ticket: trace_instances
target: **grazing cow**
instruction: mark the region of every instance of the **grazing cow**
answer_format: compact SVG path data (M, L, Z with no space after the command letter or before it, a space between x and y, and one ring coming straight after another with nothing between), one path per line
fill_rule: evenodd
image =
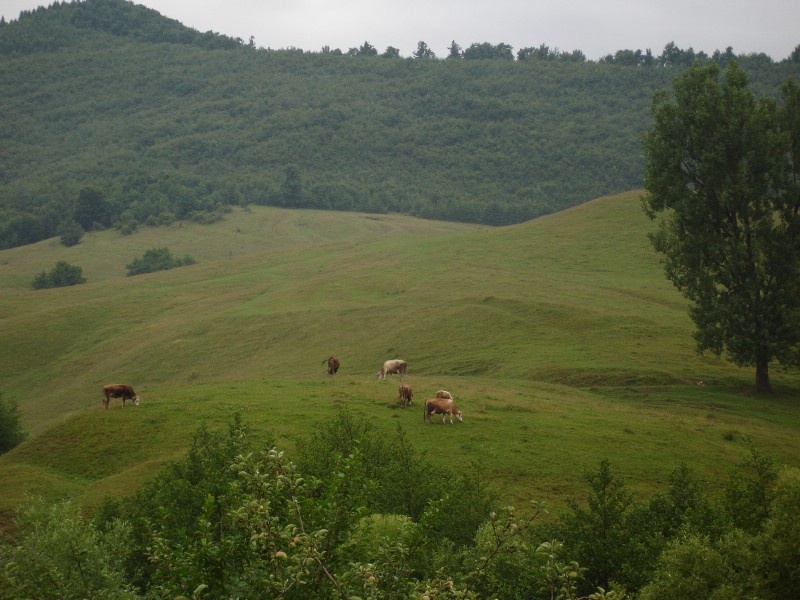
M439 398L444 398L452 400L454 399L449 391L442 390L438 390L436 393L436 397Z
M405 360L397 359L391 359L384 362L382 368L377 374L377 379L385 379L387 374L400 374L401 381L407 367L407 363Z
M122 405L124 409L126 400L133 400L134 405L138 406L140 401L139 397L130 385L120 384L108 384L103 387L104 396L103 403L106 409L109 409L110 397L118 398L122 398Z
M329 375L335 375L338 370L340 365L340 361L334 356L330 356L327 360L328 368L327 366L327 371ZM321 364L325 364L325 359Z
M458 410L452 399L442 398L427 398L424 404L424 420L432 424L431 415L438 414L442 414L442 423L444 424L446 416L449 416L451 425L453 422L453 416L455 416L459 422L463 422L463 417L462 412Z
M400 403L403 408L410 406L411 401L413 397L413 392L411 386L404 384L399 387L399 399Z

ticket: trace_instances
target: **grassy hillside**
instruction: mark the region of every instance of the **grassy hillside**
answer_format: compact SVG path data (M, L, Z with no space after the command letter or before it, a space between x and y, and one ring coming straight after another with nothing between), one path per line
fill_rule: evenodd
M695 353L685 302L665 278L645 236L649 226L635 192L602 199L528 223L496 229L399 217L265 208L238 209L213 226L177 223L169 228L146 228L128 237L112 231L88 234L78 246L66 249L54 239L0 253L0 393L19 402L30 439L0 460L0 510L9 510L30 492L51 497L67 494L89 504L131 491L162 463L183 453L200 421L222 427L237 411L261 435L291 449L297 435L312 434L316 424L341 406L368 417L390 432L400 425L413 443L456 470L479 470L514 503L543 498L558 506L582 489L582 473L608 456L638 494L651 493L680 461L690 463L715 486L722 482L727 468L742 458L747 435L765 453L791 465L800 463L797 372L774 372L775 397L759 398L748 393L754 373ZM163 247L198 260L192 267L126 278L124 265L149 248ZM440 387L450 390L466 416L463 425L423 426L420 402ZM412 410L393 409L399 380L376 381L375 374L384 358L405 357L416 396ZM69 288L34 291L29 288L34 275L62 259L81 267L89 283ZM112 382L131 383L143 397L141 407L101 409L101 385ZM342 369L333 379L320 363L331 353L342 359Z

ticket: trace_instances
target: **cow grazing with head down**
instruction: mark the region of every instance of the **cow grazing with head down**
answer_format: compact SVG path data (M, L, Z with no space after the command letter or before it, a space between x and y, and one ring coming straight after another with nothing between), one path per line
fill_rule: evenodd
M329 375L335 375L338 370L340 365L340 361L334 356L330 356L327 360L327 371ZM321 363L325 364L326 360Z
M110 398L122 398L122 405L124 409L126 400L132 400L134 405L139 406L140 399L131 386L124 384L108 384L108 385L103 386L104 397L102 402L107 410L109 408Z
M402 384L399 388L399 399L401 407L406 408L404 407L410 406L411 401L413 397L413 392L411 386L406 384Z
M427 398L424 404L424 420L432 424L431 416L434 414L442 414L442 422L444 425L445 418L449 416L451 425L453 422L453 416L455 416L459 422L463 422L463 417L462 413L456 406L452 399L442 398Z
M399 374L401 379L405 373L407 366L406 360L396 359L385 360L381 369L377 374L378 379L385 379L388 374Z

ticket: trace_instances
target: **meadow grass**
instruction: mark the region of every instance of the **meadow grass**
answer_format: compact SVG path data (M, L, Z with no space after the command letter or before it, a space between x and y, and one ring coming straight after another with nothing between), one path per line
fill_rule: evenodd
M223 429L237 412L262 440L288 449L340 409L355 411L392 435L401 427L415 447L446 468L481 475L508 501L522 507L531 498L562 508L567 497L584 494L583 474L607 457L639 498L665 487L670 471L685 461L715 488L723 484L727 470L746 455L746 438L786 465L800 463L799 373L773 370L774 396L752 395L753 372L695 352L686 303L665 278L646 237L649 226L634 192L599 200L527 223L498 229L401 217L263 208L237 209L216 225L176 224L167 229L147 228L127 237L113 231L89 233L79 245L68 249L53 240L0 253L0 393L19 402L29 440L0 459L0 511L9 512L31 493L51 498L69 496L89 505L133 491L166 461L181 457L200 423ZM137 277L125 277L125 265L149 248L165 246L176 256L192 255L196 265ZM441 388L450 389L466 418L461 425L422 424L421 401ZM60 260L81 266L89 283L71 288L31 291L33 275ZM406 358L416 401L409 410L396 407L398 378L378 382L374 376L384 358ZM141 407L100 406L102 384L131 383L142 396ZM343 363L338 376L328 378L322 361L334 353Z

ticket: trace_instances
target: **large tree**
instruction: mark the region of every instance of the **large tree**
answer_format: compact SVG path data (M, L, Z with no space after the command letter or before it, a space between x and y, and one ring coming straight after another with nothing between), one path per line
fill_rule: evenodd
M691 67L675 80L673 97L663 90L653 100L654 125L645 137L645 212L660 225L650 238L655 249L663 254L666 275L690 302L690 315L696 326L697 351L711 351L741 366L755 366L757 391L770 391L769 364L776 360L785 366L796 366L800 360L800 198L800 89L791 78L784 84L782 102L753 96L744 71L733 61L722 74L717 64Z

